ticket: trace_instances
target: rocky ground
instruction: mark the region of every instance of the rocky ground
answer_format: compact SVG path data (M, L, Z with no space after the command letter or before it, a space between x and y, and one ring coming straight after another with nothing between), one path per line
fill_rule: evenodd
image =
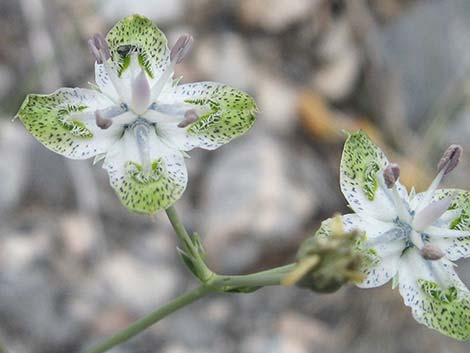
M316 228L321 220L338 211L347 212L337 181L343 135L340 130L364 129L402 166L404 181L422 188L433 178L435 162L448 143L460 143L470 152L470 42L470 2L463 0L447 1L379 0L240 0L236 1L192 0L113 1L1 0L0 21L0 190L0 336L12 353L53 353L80 352L195 284L178 260L172 229L162 213L154 219L127 213L110 188L105 171L87 161L69 161L46 150L30 137L19 122L9 122L27 92L48 93L61 86L84 86L93 79L92 58L87 52L86 39L97 31L106 32L119 18L137 12L154 19L174 43L179 33L192 32L196 43L191 57L178 68L185 82L207 79L224 82L252 93L261 110L255 127L248 135L214 152L193 151L188 162L190 177L189 188L177 205L188 228L202 235L213 270L226 273L243 273L292 261L298 244ZM206 353L373 353L468 352L469 344L451 340L416 323L397 292L387 286L367 291L347 286L333 295L318 295L297 289L271 288L245 295L213 296L182 310L113 352ZM468 152L458 170L446 184L470 189ZM462 262L459 271L465 283L470 284L470 263Z

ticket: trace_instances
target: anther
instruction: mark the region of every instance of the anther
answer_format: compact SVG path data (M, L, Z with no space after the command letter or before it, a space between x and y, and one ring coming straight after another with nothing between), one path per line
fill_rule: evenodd
M182 62L183 60L191 50L194 41L193 37L189 34L185 34L181 36L180 36L173 47L172 48L170 54L170 59L172 63L178 64Z
M438 247L434 245L430 244L427 244L421 248L420 253L423 258L427 260L434 261L438 260L445 256L445 253Z
M104 64L102 63L110 58L110 52L109 47L104 36L102 34L98 33L88 40L88 46L91 53L95 59L98 64Z
M184 120L180 122L177 126L180 128L184 128L195 122L199 119L199 117L195 111L194 109L189 109L191 110L186 111L184 115Z
M450 145L444 153L439 162L437 167L439 172L444 170L444 175L446 175L452 171L459 163L463 150L463 148L459 145L454 144Z
M387 187L388 189L393 188L400 175L400 169L398 165L394 163L390 163L385 169L383 173L384 180Z
M95 118L96 124L99 128L104 129L108 129L112 124L113 123L111 119L104 117L102 113L101 112L97 110L96 112L95 110Z

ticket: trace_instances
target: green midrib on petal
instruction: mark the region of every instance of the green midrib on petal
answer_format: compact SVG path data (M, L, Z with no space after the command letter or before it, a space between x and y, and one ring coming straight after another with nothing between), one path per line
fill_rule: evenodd
M438 330L444 334L457 339L465 340L470 338L470 298L468 294L458 290L456 287L452 286L444 290L435 282L422 279L419 279L417 284L423 292L426 297L423 307L424 313L421 314L423 322L428 326Z
M343 173L353 180L356 180L365 195L369 201L374 201L376 193L378 189L377 173L385 167L386 161L382 151L372 142L364 132L360 131L349 135L345 143L341 165Z

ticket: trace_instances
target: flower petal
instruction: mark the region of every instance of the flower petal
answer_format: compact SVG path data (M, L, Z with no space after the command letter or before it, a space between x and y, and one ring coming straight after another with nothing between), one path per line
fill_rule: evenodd
M391 190L386 188L384 185L382 172L389 163L385 155L368 137L364 132L360 131L348 136L345 144L341 161L340 172L340 187L351 208L357 213L366 215L381 220L388 221L394 219L397 215L397 207L394 203ZM406 189L397 181L398 192L401 198L406 199Z
M151 168L150 173L146 175L142 166L143 162L140 155L133 129L127 129L121 139L113 145L108 153L103 166L109 172L110 182L124 205L131 211L144 214L151 214L167 208L180 198L185 189L187 182L187 173L182 154L177 151L172 151L160 143L154 132L149 137Z
M109 31L106 37L109 45L111 55L111 59L119 76L130 64L131 54L137 54L138 60L140 65L152 79L160 75L170 63L170 53L165 35L158 28L151 20L143 16L137 15L132 15L121 20Z
M362 288L369 288L381 286L389 281L397 273L399 260L401 253L405 247L405 243L399 234L392 234L395 230L393 223L387 223L374 220L369 221L355 214L348 214L341 217L346 232L356 230L362 233L363 235L358 243L358 248L363 254L362 266L361 270L366 276L364 281L356 285ZM327 236L331 234L331 225L332 219L328 219L322 223L321 228L317 231L316 236Z
M197 121L184 128L177 128L181 131L173 143L183 150L189 150L195 147L199 147L212 150L247 132L253 125L257 108L253 99L246 93L226 85L212 82L200 82L177 86L172 90L164 92L159 100L165 106L179 107L176 111L183 112L190 109L194 109L200 117ZM173 128L170 125L167 129Z
M454 338L463 340L470 338L470 292L460 280L454 270L452 263L444 259L437 261L427 261L420 256L416 248L409 248L402 257L399 269L399 289L406 305L411 307L414 318L419 322L444 334Z
M86 159L106 151L109 146L117 140L121 132L117 126L103 131L95 125L94 111L112 106L113 104L108 98L98 92L92 90L76 88L62 88L49 95L42 95L32 94L27 96L17 115L31 134L35 137L45 146L55 152L73 159Z
M470 192L468 191L456 189L441 189L436 191L434 199L439 200L443 199L451 195L455 195L455 196L448 210L435 225L443 230L442 237L437 236L433 237L432 243L443 249L449 259L453 261L470 256ZM463 237L450 237L446 238L444 234L449 234L449 230L453 230L463 232L468 232L469 236Z

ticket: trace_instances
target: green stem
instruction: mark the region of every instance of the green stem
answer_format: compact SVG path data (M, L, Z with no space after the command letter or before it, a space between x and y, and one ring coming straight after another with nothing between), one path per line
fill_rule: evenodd
M223 292L236 290L245 291L250 291L259 287L274 285L279 285L282 279L293 270L296 264L292 264L252 274L231 276L217 275L210 270L206 265L203 258L202 244L200 244L198 238L194 239L189 235L179 218L173 205L165 211L177 235L184 245L184 260L193 273L203 284L199 287L176 298L148 315L137 321L125 329L85 353L103 353L116 346L128 340L172 313L197 300L211 292Z
M168 217L177 235L180 239L184 245L184 251L190 256L192 265L194 266L199 280L204 283L207 283L214 275L212 271L208 268L203 259L200 253L200 249L196 247L193 240L186 230L183 224L179 218L174 206L170 206L166 211Z
M259 287L276 285L280 285L281 280L289 273L293 270L296 264L291 264L279 267L268 270L246 275L233 275L229 276L221 275L216 275L211 284L220 291L226 291L238 288L249 287Z
M201 286L178 297L137 321L125 329L109 338L102 343L90 349L85 353L102 353L107 351L120 344L125 342L172 313L201 298L212 291L211 286Z
M177 235L187 248L186 250L193 256L197 255L197 250L194 245L190 236L186 230L179 217L174 207L175 206L170 206L166 211L168 217Z

